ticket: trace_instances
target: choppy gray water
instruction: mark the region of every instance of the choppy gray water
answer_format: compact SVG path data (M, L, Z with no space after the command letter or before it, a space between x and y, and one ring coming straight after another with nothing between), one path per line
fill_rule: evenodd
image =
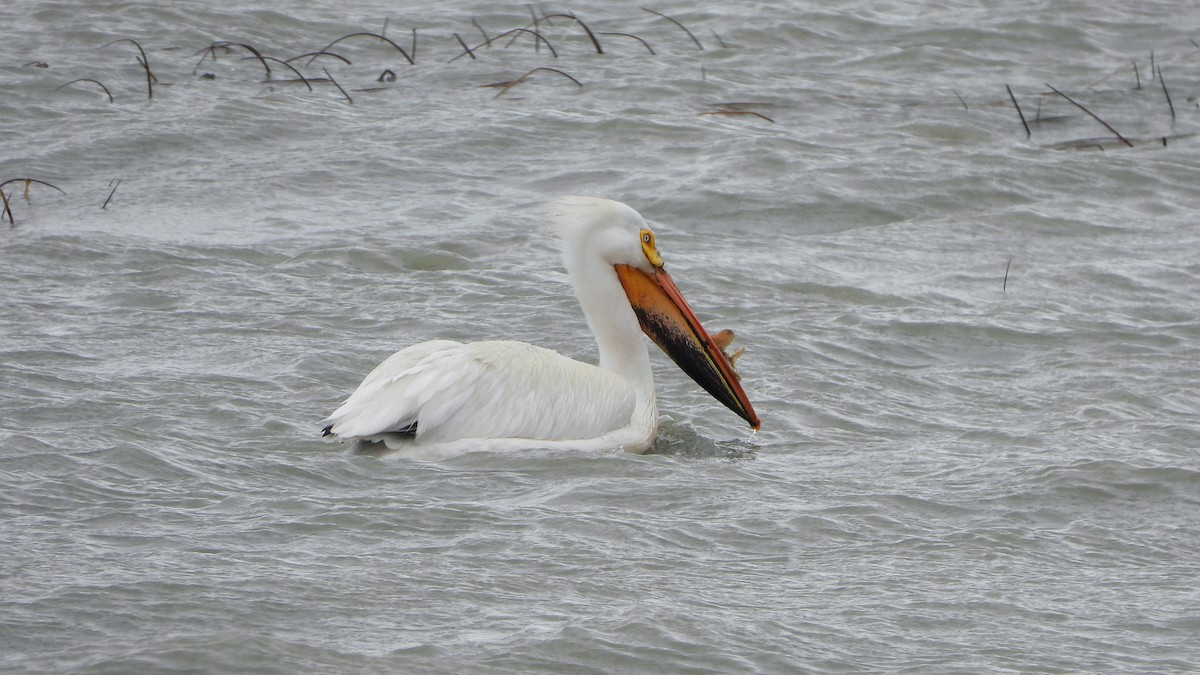
M955 2L758 3L736 8L679 3L652 6L688 26L704 50L670 22L632 4L538 5L538 12L574 11L596 33L603 55L569 18L538 25L558 58L526 32L463 56L455 34L471 45L530 21L525 4L290 1L223 10L202 2L16 2L0 5L0 179L31 177L62 188L9 183L0 279L0 670L19 671L404 672L1182 671L1200 669L1200 346L1200 202L1197 11L1191 3ZM626 200L652 220L674 277L707 324L739 330L743 381L764 422L756 436L655 353L664 428L655 455L472 454L434 464L349 457L317 438L318 424L373 365L401 346L432 337L522 339L590 359L594 350L535 206L566 192ZM286 67L235 45L202 62L200 50L222 39L286 60L358 31L382 32L409 52L416 27L415 65L374 37L348 38L314 61L292 61L312 91ZM1048 88L1049 83L1099 114L1132 148ZM157 79L151 101L136 47L138 40ZM1004 86L1011 85L1032 130L1028 139Z

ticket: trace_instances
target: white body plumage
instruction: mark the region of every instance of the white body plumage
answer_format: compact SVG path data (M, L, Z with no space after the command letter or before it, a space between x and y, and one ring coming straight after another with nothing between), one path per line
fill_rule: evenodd
M488 341L465 344L446 340L425 341L397 352L374 369L344 403L325 422L325 433L339 438L383 445L411 457L438 458L475 450L512 450L542 448L643 452L651 447L659 427L653 380L643 329L698 381L757 428L757 420L720 347L713 344L666 274L650 231L640 214L622 203L594 198L570 197L552 203L549 212L564 246L564 262L599 350L599 365L587 364L529 344L510 341ZM700 376L681 360L702 365Z

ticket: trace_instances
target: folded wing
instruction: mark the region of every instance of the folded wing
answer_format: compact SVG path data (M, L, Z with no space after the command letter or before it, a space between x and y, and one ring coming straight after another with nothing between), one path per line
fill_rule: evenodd
M417 344L396 353L370 372L352 395L325 422L326 433L345 438L363 438L392 433L414 434L419 442L436 442L475 438L520 438L551 440L593 438L629 424L635 405L635 391L624 379L597 367L569 359L553 351L518 342L497 341L463 344L443 339Z

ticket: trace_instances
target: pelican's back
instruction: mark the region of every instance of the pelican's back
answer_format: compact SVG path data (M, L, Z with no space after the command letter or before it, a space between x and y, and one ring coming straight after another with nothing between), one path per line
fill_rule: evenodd
M439 339L414 345L394 354L371 372L343 405L326 420L326 432L347 439L398 433L412 434L415 444L434 443L476 438L500 439L567 440L596 437L629 424L637 401L633 387L614 374L536 346L518 342L495 341L464 344Z

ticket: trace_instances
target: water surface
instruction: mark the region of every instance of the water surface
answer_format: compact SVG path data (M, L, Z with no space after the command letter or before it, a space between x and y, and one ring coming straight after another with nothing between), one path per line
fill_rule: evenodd
M0 8L1 179L30 176L60 187L8 185L0 300L0 664L7 671L409 672L1182 671L1200 669L1200 594L1196 589L1200 504L1198 200L1195 9L1183 2L1096 9L1087 2L760 4L745 7L661 5L700 40L635 5L569 6L598 35L604 54L567 18L540 27L558 57L526 35L463 55L454 33L471 45L530 21L526 5L287 2L226 9L193 2L18 2ZM585 360L595 353L537 205L570 192L620 198L647 215L675 279L706 325L735 328L748 351L738 366L764 427L757 435L654 353L664 427L654 454L475 453L437 463L350 457L319 439L319 423L375 364L400 347L428 338L527 340ZM214 41L240 42L285 60L357 31L382 32L409 52L417 28L416 64L375 38L350 38L313 62L292 61L314 90L273 60L270 74L240 46L200 59ZM1133 143L1132 149L1046 85L1077 99ZM138 40L157 79L150 99L136 47ZM1031 127L1027 137L1004 85L1010 85Z

